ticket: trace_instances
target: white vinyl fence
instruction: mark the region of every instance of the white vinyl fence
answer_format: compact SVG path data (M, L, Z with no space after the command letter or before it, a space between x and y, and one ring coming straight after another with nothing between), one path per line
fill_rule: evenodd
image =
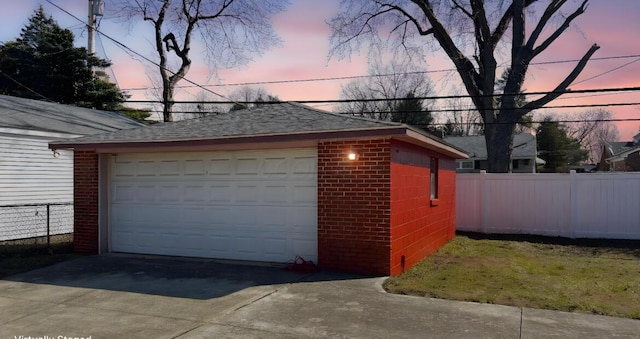
M479 173L475 174L458 174L456 181L456 208L457 230L487 233L528 234L577 238L640 239L640 173L626 173L510 174Z

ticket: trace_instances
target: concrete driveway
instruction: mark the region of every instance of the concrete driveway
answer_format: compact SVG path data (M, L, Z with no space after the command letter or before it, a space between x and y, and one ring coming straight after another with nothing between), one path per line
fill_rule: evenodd
M315 273L295 273L279 267L253 266L204 260L193 260L135 256L109 255L85 257L0 280L0 338L29 337L89 337L93 339L121 337L134 338L293 338L320 337L395 338L542 338L624 337L636 338L640 332L640 321L591 315L577 314L387 294L380 287L385 278L372 278L323 272Z

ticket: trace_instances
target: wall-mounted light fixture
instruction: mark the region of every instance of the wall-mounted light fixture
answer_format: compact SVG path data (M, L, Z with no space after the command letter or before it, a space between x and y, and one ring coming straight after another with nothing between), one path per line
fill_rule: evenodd
M351 161L353 161L358 160L359 156L357 152L353 151L350 151L347 155L347 159Z
M57 150L52 150L53 154L54 159L55 158L57 158L61 155L60 154Z

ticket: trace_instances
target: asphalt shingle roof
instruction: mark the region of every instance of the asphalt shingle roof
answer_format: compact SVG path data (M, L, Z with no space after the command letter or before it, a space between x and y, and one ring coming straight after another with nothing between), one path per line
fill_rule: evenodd
M66 133L80 135L89 135L139 127L143 125L121 114L114 112L96 110L42 101L3 95L0 95L0 127L49 132Z
M460 136L458 137L445 137L445 141L467 152L471 159L487 159L486 141L484 136ZM536 140L533 135L526 133L523 133L514 135L512 158L532 158L537 156Z
M69 142L59 142L63 144L88 144L111 143L189 141L236 137L264 136L318 132L341 131L403 127L407 126L399 123L381 121L342 115L315 109L301 104L285 102L287 103L267 104L256 108L209 115L203 118L177 121L172 123L161 123L141 128L126 130L74 139Z
M612 155L616 155L638 147L639 146L632 141L627 141L629 142L608 142L607 144L610 149L610 151Z

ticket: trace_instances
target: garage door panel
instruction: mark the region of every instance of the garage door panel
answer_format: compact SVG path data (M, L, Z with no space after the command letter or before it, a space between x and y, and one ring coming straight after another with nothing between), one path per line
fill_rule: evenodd
M317 257L316 194L316 155L313 149L299 150L249 151L240 152L139 154L117 155L112 165L111 206L111 247L112 251L266 261L288 261L303 253L306 260L313 260Z
M177 185L157 185L156 193L158 202L176 202L180 200L180 187Z
M130 184L124 184L122 185L114 185L112 192L113 202L120 202L135 201L135 186Z
M261 208L262 209L261 214L263 217L262 224L267 227L271 226L275 226L276 229L281 230L285 229L288 225L288 217L287 213L289 208L277 206L266 206Z
M205 167L206 165L204 160L186 160L185 163L185 167L184 174L188 176L202 176L206 174L205 171Z
M297 228L302 228L306 230L311 230L313 229L312 225L316 225L317 221L317 215L315 206L298 206L295 208L289 210L290 218L290 226Z
M266 185L264 187L262 196L264 197L263 200L266 203L285 203L289 200L288 188L285 183L278 183L280 184Z
M258 175L258 168L259 160L253 157L251 158L238 158L236 161L236 174L241 175Z
M232 189L230 185L226 184L215 183L209 186L210 202L215 203L228 203L232 202Z
M209 174L213 176L217 176L230 177L232 170L232 160L228 158L221 159L212 159L209 161L210 165L210 169Z
M290 165L287 157L271 157L269 158L265 158L264 163L264 174L271 178L286 178L289 170Z
M115 164L113 172L115 177L129 177L134 176L136 172L135 167L136 166L133 162L127 161L122 161L118 162L115 162Z
M298 176L302 175L307 177L311 176L315 176L316 172L317 164L317 157L313 156L296 156L291 160L293 161L292 168L292 173L294 176Z
M156 190L156 186L144 185L139 185L135 187L136 197L135 195L135 200L139 202L152 202L156 200L157 195Z
M182 190L183 202L204 202L208 201L209 196L207 188L200 185L185 185Z
M298 204L315 204L316 200L316 193L317 189L315 185L296 183L294 183L291 192L290 196L292 197L292 202Z
M259 197L263 195L262 194L260 187L257 183L253 183L249 182L250 183L243 183L235 186L234 192L232 194L233 197L235 197L235 202L242 203L255 203L259 201Z

